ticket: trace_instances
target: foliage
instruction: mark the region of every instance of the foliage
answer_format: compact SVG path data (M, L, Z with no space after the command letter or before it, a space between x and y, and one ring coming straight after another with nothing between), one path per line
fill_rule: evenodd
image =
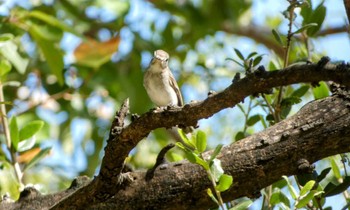
M142 71L148 64L153 50L161 48L171 53L170 65L182 88L186 100L204 98L209 90L219 91L230 83L236 73L248 74L263 64L268 71L275 71L297 63L317 60L321 55L315 44L324 33L329 10L326 6L326 1L297 0L277 1L283 12L259 17L265 23L259 24L254 9L259 2L242 0L200 1L85 1L55 0L51 1L15 1L11 4L7 2L2 8L0 33L0 105L1 109L0 160L0 178L1 194L8 192L16 199L22 186L31 183L40 185L44 192L53 192L66 188L69 181L77 175L93 176L99 167L108 130L115 110L126 97L130 97L131 113L143 113L153 107L142 85L143 76ZM213 187L208 190L208 195L221 206L234 209L244 209L251 205L251 201L224 203L219 195L234 183L234 179L225 174L218 158L222 145L237 141L268 127L288 117L310 100L324 98L330 94L327 83L301 84L277 88L268 93L252 96L232 110L223 111L213 118L200 123L200 129L193 138L183 137L186 146L179 144L184 152L174 151L168 156L174 161L184 158L203 167L207 172ZM282 180L263 190L262 208L325 208L327 197L335 195L340 196L349 186L348 164L347 153L340 157L333 157L316 164L321 168L308 175ZM167 134L162 130L157 130L149 137L152 141L141 142L130 155L128 162L132 167L141 168L152 166L160 148L169 142ZM204 159L203 154L208 149L214 150L209 159Z

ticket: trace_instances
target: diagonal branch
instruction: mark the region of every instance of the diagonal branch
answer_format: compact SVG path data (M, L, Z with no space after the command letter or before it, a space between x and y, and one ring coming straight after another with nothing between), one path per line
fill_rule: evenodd
M196 196L202 197L204 193L201 189L208 186L202 168L188 164L184 166L172 166L165 175L162 183L153 183L160 175L157 169L154 178L148 184L143 181L145 173L141 172L135 173L128 173L131 183L124 181L125 176L121 175L125 159L133 148L154 129L162 127L169 128L176 125L185 126L196 125L198 120L208 118L221 110L234 106L248 96L267 92L274 87L306 82L316 83L320 81L334 81L350 87L350 66L343 64L336 65L328 63L329 58L323 58L318 64L298 64L290 66L283 70L268 72L261 68L241 79L235 78L230 86L221 92L209 96L206 100L186 105L182 108L174 108L161 112L149 112L136 119L126 127L122 128L125 115L129 107L124 105L117 115L118 123L112 126L111 134L107 144L99 175L92 180L89 184L85 185L62 201L53 209L79 209L90 206L92 203L101 204L107 201L112 201L112 196L119 195L115 199L135 193L144 193L148 196L147 191L143 187L156 191L159 186L169 190L170 194L182 197L176 193L182 191L181 185L185 183L185 187L197 187L197 177L202 183L198 195L193 195L195 200L199 199L196 205L208 204L209 200L202 200ZM272 174L267 170L276 171L272 168L280 159L263 159L264 154L274 154L282 149L285 156L278 156L284 160L296 161L299 157L305 157L310 163L322 157L314 154L316 148L310 149L312 156L296 149L294 153L290 153L291 149L299 148L295 145L285 151L284 138L288 139L295 134L298 138L306 140L292 129L281 137L284 130L289 128L287 124L279 123L274 127L266 130L265 135L258 134L230 146L223 151L224 168L238 180L243 177L245 182L249 178L248 174L255 172L258 177L267 179L259 185L251 180L250 188L245 185L241 185L241 181L236 185L244 188L242 193L236 186L229 192L235 197L254 193L252 186L257 190L277 180L281 173ZM299 123L294 116L294 128L305 125L299 129L307 131L313 118ZM296 167L295 166L281 172L288 175L296 172ZM349 148L339 148L339 141L334 152L344 151ZM152 201L161 203L162 195L155 195L151 196L161 196ZM248 170L249 173L238 172L234 170ZM326 118L319 126L326 125ZM185 178L190 179L189 182L182 182ZM139 197L132 197L130 203ZM342 131L345 139L347 132ZM266 164L268 170L262 168ZM134 193L125 192L129 189ZM330 106L334 107L330 99ZM301 142L303 146L308 142ZM299 116L306 116L307 115L304 113ZM259 157L255 162L250 162ZM189 198L189 202L194 201ZM226 161L229 157L233 158ZM126 205L124 201L121 203ZM234 156L228 154L235 154Z

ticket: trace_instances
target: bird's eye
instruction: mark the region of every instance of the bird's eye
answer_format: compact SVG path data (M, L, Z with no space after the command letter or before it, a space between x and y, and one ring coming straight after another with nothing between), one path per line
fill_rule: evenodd
M169 59L168 58L164 60L166 61L167 63Z

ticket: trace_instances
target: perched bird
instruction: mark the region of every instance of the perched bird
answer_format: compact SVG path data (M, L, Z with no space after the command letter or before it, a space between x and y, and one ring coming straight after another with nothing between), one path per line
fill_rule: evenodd
M182 95L179 88L177 83L168 65L169 58L169 54L162 50L156 50L152 59L144 75L144 79L143 84L146 90L148 95L153 103L158 107L173 106L184 106L183 102ZM188 127L183 130L187 133L193 131L193 127ZM178 136L174 136L175 129L171 129L172 135L177 140ZM176 133L177 135L177 129Z
M162 50L156 50L148 68L144 75L144 86L152 102L156 105L160 107L169 106L167 105L174 106L183 106L183 102L182 95L179 88L177 83L168 65L169 56L168 53Z

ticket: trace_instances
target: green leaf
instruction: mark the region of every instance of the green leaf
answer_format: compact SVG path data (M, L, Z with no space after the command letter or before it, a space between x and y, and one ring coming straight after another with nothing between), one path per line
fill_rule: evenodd
M235 207L230 208L230 210L247 210L253 203L254 202L250 200L247 200L243 201L234 206Z
M276 41L282 46L283 46L283 42L278 32L274 29L272 29L272 33Z
M326 13L326 7L325 7L322 2L312 13L312 15L310 17L309 21L312 22L316 23L318 25L315 27L309 28L307 32L308 37L309 36L313 36L316 35L316 34L320 29L325 19Z
M51 148L44 148L46 149L42 149L27 165L26 164L23 170L24 171L32 167L33 166L42 159L50 152Z
M204 132L199 130L197 133L196 138L196 148L198 151L200 153L204 152L207 146L207 142L206 135Z
M302 101L300 97L294 96L289 96L291 97L284 98L281 103L281 106L284 107L289 107L295 104L297 104L301 102Z
M218 182L220 178L224 173L224 171L221 165L221 161L219 159L214 159L212 162L211 166L210 164L210 171L216 182Z
M300 33L309 28L318 26L318 24L316 23L311 23L307 24L303 26L296 31L291 34L296 34Z
M219 179L219 183L216 187L217 190L221 192L225 191L230 188L230 187L232 184L233 180L232 176L226 174L222 174Z
M254 115L250 117L249 118L247 121L247 125L249 126L253 126L254 125L258 122L261 120L259 119L261 119L259 114L255 114L257 115Z
M19 142L18 144L18 148L17 151L20 152L26 151L33 148L36 142L36 139L34 138L30 138Z
M62 30L69 32L77 36L81 37L81 34L76 31L73 26L68 26L68 25L52 16L47 14L36 10L29 13L29 16L40 20L45 22L51 25L52 26L59 28Z
M43 121L39 120L35 121L32 121L30 122L22 128L19 132L19 141L22 141L31 137L36 133L43 127L44 123Z
M0 37L0 42L5 42L13 39L14 37L14 35L9 33L3 33L5 34L1 34Z
M328 183L324 189L325 195L323 196L328 197L339 194L345 191L350 185L350 176L346 176L341 184L337 185L333 184L332 182Z
M303 196L313 188L316 182L313 180L311 180L305 184L300 191L300 196Z
M316 180L318 175L317 171L315 170L314 169L312 173L302 173L297 175L297 179L298 183L300 186L304 186L311 180Z
M64 69L63 56L61 50L56 47L55 43L49 40L45 39L45 35L43 33L42 28L36 25L32 25L29 30L29 32L32 37L38 45L40 48L49 66L53 73L57 78L60 85L63 85L64 82L63 77L63 67Z
M249 59L258 54L256 53L258 52L254 52L250 53L247 57L247 59Z
M243 61L245 60L244 56L243 55L238 49L234 48L234 50L237 56Z
M9 129L10 127L10 136L12 145L15 151L17 151L18 148L19 136L18 126L16 117L15 116L13 117L12 118L10 122Z
M212 162L220 152L223 146L223 144L218 144L220 145L217 145L214 151L211 155L209 161L208 161L211 166Z
M253 67L258 66L256 65L260 64L261 61L263 57L263 55L259 55L261 56L256 56L258 57L254 58L253 64Z
M235 136L235 141L238 141L244 138L245 138L245 133L241 131L237 132L237 134Z
M331 165L334 175L337 179L341 179L342 178L339 167L338 166L336 162L334 157L332 157L330 158L331 164Z
M290 207L290 202L287 196L277 188L275 192L273 192L272 196L271 194L270 203L272 205L277 205L279 203L283 203L287 206Z
M243 67L245 66L238 61L232 58L227 58L224 60L229 60L234 62L240 66Z
M198 156L198 155L191 151L189 151L187 150L185 154L186 154L186 156L187 160L188 160L192 163L200 165L207 171L210 169L208 163L204 160Z
M306 94L309 89L309 86L307 85L303 85L305 86L302 86L293 92L291 96L298 97L300 98Z
M317 182L321 182L327 175L331 170L333 168L329 167L323 170L322 171L318 177L317 178Z
M195 148L195 144L193 144L189 138L187 136L182 129L178 129L178 132L184 143L188 146L192 148Z
M218 205L220 205L218 201L213 194L210 188L208 188L207 191L207 193L212 200Z
M311 191L305 196L296 203L296 208L301 208L307 205L314 197L319 195L323 193L323 191L311 190L313 191Z
M12 67L9 61L7 60L1 60L0 63L0 77L4 77L9 71L10 73L10 71Z
M25 71L30 60L22 58L20 54L18 53L16 44L12 41L7 41L3 43L2 44L0 48L0 52L8 61L12 63L12 64L16 69L19 73L23 74Z
M329 89L326 83L324 82L319 82L320 86L316 87L312 89L313 93L315 99L321 99L329 96Z
M287 186L289 191L291 195L294 200L297 200L297 193L296 191L289 181L288 177L286 176L282 176L283 179L287 182Z

